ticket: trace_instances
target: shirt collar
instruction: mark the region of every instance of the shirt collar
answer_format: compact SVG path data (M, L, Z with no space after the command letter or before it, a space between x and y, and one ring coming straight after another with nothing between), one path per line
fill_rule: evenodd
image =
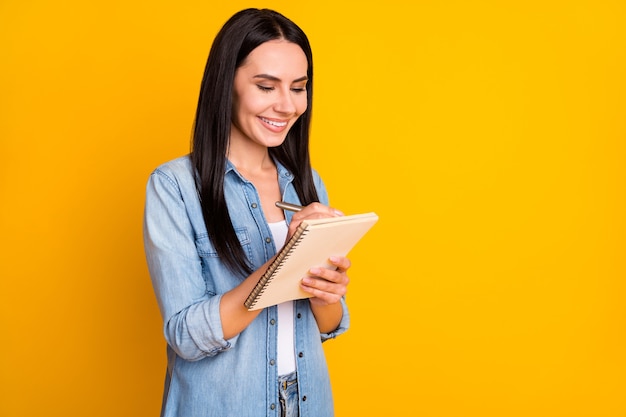
M274 163L276 164L277 168L277 172L279 179L290 179L294 176L290 171L279 162L274 159ZM233 163L227 159L226 162L225 175L232 171L236 173L242 180L247 181L237 170Z

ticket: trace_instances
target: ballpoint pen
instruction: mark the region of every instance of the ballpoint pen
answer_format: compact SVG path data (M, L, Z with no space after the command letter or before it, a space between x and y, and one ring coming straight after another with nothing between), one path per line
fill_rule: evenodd
M305 207L294 204L278 201L274 204L278 207L287 210L295 212L298 212L300 211Z

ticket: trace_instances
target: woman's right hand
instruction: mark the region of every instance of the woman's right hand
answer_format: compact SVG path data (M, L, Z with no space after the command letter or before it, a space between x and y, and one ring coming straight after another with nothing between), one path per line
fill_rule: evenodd
M338 210L320 203L315 202L306 206L300 211L293 214L291 221L289 225L287 240L289 240L293 235L302 221L309 219L315 219L345 216L342 212Z

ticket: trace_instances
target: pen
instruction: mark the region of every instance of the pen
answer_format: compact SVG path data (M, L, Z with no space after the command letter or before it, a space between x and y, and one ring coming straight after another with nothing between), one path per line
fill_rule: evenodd
M294 204L278 201L274 204L278 207L287 210L295 212L298 212L300 211L305 207Z

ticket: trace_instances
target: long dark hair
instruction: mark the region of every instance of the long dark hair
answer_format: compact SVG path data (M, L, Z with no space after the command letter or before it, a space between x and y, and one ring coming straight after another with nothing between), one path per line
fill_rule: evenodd
M306 205L319 200L312 177L309 150L309 132L312 104L313 68L311 48L307 36L296 24L279 13L268 9L246 9L235 14L225 23L213 42L206 65L201 87L195 120L191 156L192 163L196 171L196 184L209 237L217 252L231 272L249 275L252 270L234 230L228 211L224 194L224 176L232 113L233 86L235 73L252 50L269 40L284 39L299 45L305 54L308 62L306 87L308 109L302 114L289 131L285 140L280 146L268 149L271 156L287 168L295 177L293 184L302 204Z

